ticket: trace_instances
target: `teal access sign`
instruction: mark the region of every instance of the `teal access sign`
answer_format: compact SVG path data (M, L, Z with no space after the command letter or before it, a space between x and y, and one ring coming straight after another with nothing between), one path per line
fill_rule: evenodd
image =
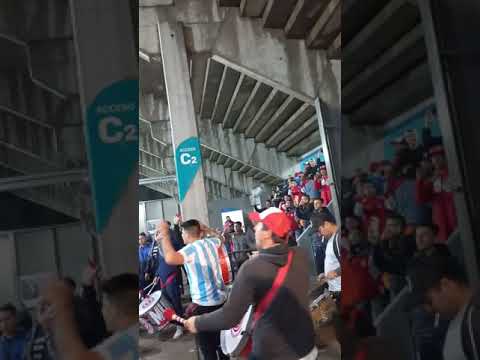
M92 186L96 216L96 230L101 233L106 226L115 207L127 187L130 178L133 172L137 170L139 146L138 139L138 80L122 80L103 89L96 97L88 108L86 126L86 139L90 171L90 182Z
M182 202L189 190L201 165L201 158L200 143L197 137L192 137L185 140L177 146L175 153L175 159L179 197L179 201Z

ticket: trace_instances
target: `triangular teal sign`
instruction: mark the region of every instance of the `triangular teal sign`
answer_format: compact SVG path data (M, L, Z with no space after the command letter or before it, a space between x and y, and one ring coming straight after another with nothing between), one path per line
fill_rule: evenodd
M185 140L177 146L175 153L176 161L175 160L179 197L179 201L182 203L201 165L201 159L200 144L198 138L192 137Z
M133 171L137 171L139 145L138 140L138 80L124 80L115 83L102 90L88 108L87 119L87 145L89 158L90 176L93 193L96 216L96 223L97 231L101 232L106 226L114 208L122 195Z

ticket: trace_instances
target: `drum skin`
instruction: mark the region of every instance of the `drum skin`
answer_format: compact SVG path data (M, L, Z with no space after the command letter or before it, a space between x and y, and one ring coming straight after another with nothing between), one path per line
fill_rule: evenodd
M170 322L165 318L164 311L169 308L172 308L172 306L168 301L162 291L156 291L151 294L145 297L139 305L139 317L142 318L142 323L147 322L154 328L159 331L166 327ZM152 331L148 329L147 327L147 331Z
M238 325L228 330L222 330L220 336L220 340L222 351L225 355L236 356L240 355L245 346L250 338L249 330L250 330L253 318L254 311L253 305L250 305L247 311L241 321Z

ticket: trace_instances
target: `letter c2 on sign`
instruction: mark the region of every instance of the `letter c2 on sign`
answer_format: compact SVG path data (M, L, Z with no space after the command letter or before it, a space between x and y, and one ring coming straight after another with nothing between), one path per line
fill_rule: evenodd
M180 160L183 165L195 165L199 162L198 161L196 157L197 156L193 156L187 153L185 153L180 155Z
M127 142L138 141L138 130L136 126L131 124L124 126L122 121L120 118L113 116L108 116L100 120L98 124L98 131L99 137L103 143L110 144L118 143L124 140Z

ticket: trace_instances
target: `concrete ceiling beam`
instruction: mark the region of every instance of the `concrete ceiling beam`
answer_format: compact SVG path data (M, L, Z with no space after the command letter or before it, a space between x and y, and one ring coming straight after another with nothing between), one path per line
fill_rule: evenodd
M207 90L208 76L210 70L211 62L212 61L210 57L207 62L207 65L205 69L204 83L203 84L202 95L200 105L200 112L198 112L202 115L203 113L204 105L207 94L205 93L207 93L206 88Z
M248 17L261 17L267 3L267 0L241 0L240 7L240 12L241 16Z
M218 0L218 4L219 6L228 7L239 7L241 2L241 0Z
M299 156L306 153L311 150L316 148L321 141L320 138L320 134L319 130L317 130L313 132L307 137L287 151L287 155L290 156Z
M257 112L245 131L245 137L250 138L254 137L253 130L262 116L266 110L270 105L275 97L277 95L278 91L277 89L272 89L272 90L265 101Z
M325 32L329 23L333 21L340 22L333 27L337 28L334 30L337 34L340 30L341 20L336 21L335 17L341 19L341 0L330 0L330 1L317 21L307 37L306 41L308 48L317 47L319 46L316 44L326 43L330 41L332 34Z
M292 147L296 145L297 143L302 141L302 134L309 130L313 128L317 125L317 119L316 115L314 115L304 123L296 130L287 137L278 145L277 149L282 152L288 150Z
M279 124L275 124L280 116L295 99L296 98L291 95L290 95L277 110L273 115L261 129L258 133L255 138L256 141L260 141L268 132L271 127Z
M392 0L355 36L342 50L342 57L345 58L349 57L354 56L356 52L361 50L361 49L371 36L380 30L383 25L403 6L406 4L407 0Z
M402 55L405 51L423 39L423 31L421 25L418 25L406 34L371 65L348 82L342 89L342 98L348 101L343 101L345 108L349 108L349 104L353 102L348 100L356 94L362 93L362 89L365 84L375 81L379 72L384 69L396 59Z
M297 0L268 0L263 13L263 24L265 28L284 28L288 19L296 4Z
M225 114L222 121L222 125L224 128L226 124L226 120L230 117L231 112L236 100L239 93L241 87L245 78L245 74L241 73L236 85L228 106Z
M307 111L310 106L307 104L303 104L285 123L281 125L275 133L266 141L266 145L269 146L274 146L275 142L281 139L280 138L280 137L285 130L285 129L289 127L296 122L297 122L300 117Z
M341 59L342 48L341 43L341 32L340 32L330 46L327 51L327 55L329 59Z
M216 115L221 97L222 92L224 85L225 87L225 82L227 71L227 67L225 66L223 70L222 75L220 82L220 83L216 97L214 107L213 109L211 118L214 119Z
M423 63L411 70L400 79L394 82L384 89L381 94L371 98L360 108L350 114L349 113L352 124L378 125L382 124L433 95L433 89L432 82L427 61Z
M243 120L247 112L247 111L255 97L261 85L261 81L257 81L247 101L244 106L242 111L236 120L234 125L233 128L234 133L238 133L238 131Z

